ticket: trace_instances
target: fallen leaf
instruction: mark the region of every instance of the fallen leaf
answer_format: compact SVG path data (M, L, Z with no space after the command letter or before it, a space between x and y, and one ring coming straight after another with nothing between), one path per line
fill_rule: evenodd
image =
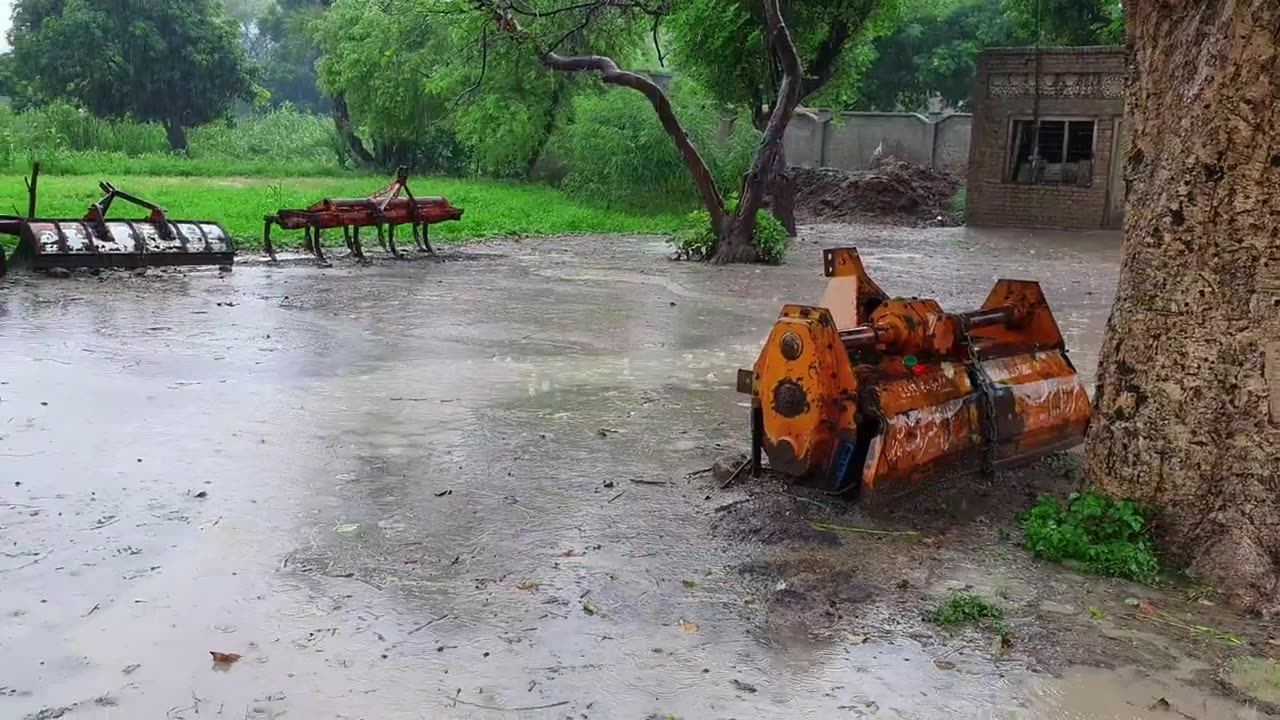
M697 581L690 579L685 579L681 581L685 588L696 588L698 585Z
M939 659L934 661L934 666L941 670L953 670L956 666L954 662L947 660Z
M356 532L360 529L360 525L357 523L344 523L335 527L335 532L339 534L346 535L352 534Z
M598 609L591 600L587 600L583 602L582 607L584 613L594 616L598 613Z
M518 589L524 591L529 591L537 589L540 585L538 583L530 579L524 579L517 586Z
M1171 704L1164 698L1162 697L1157 699L1154 703L1147 707L1147 710L1152 711L1163 711L1167 712L1171 710Z
M238 661L243 657L240 654L232 653L227 653L215 651L209 651L214 663L226 665L232 664Z
M1150 617L1156 615L1157 611L1154 605L1150 602L1144 599L1139 602L1137 606L1138 612L1142 615Z
M754 685L741 681L735 678L731 680L732 684L739 690L750 693L754 693L758 691Z
M195 498L200 499L205 499L209 496L207 491L201 491L195 494Z
M869 640L868 636L862 635L854 635L849 638L849 642L852 644L864 644Z
M686 633L696 633L700 631L700 626L695 622L685 619L681 619L679 622L680 629Z
M1125 597L1124 603L1129 606L1135 607L1139 605L1141 601L1135 597Z

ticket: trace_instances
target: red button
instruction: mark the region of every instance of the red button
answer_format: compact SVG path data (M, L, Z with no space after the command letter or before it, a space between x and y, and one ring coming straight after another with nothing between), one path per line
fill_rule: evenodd
M916 375L924 375L927 371L926 367L922 365L917 365L912 368L912 372Z

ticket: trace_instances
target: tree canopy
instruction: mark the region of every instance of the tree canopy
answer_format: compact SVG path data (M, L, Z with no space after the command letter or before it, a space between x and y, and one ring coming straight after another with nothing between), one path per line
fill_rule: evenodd
M683 0L675 4L666 25L672 45L671 55L680 72L692 76L714 92L722 102L752 109L758 121L764 118L781 77L776 57L767 48L763 17L763 3L758 0ZM782 4L783 15L795 41L806 72L801 89L801 99L839 107L850 105L857 96L860 77L873 58L868 39L890 28L899 10L899 0L791 0Z
M77 102L98 116L114 118L125 117L164 123L174 150L185 150L185 127L206 123L227 114L236 100L252 100L255 95L255 74L238 39L236 25L216 0L121 0L109 4L84 0L20 0L15 5L10 40L19 101L30 103L61 99Z

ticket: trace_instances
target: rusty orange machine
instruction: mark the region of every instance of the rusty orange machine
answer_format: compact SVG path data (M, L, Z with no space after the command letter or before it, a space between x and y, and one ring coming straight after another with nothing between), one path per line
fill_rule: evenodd
M833 493L877 500L900 493L930 475L981 468L989 472L1081 443L1092 413L1089 397L1066 353L1063 339L1038 282L999 279L979 310L956 314L945 312L935 300L891 298L868 276L855 248L825 250L824 267L829 283L821 306L785 305L753 370L739 370L738 390L752 397L752 472L759 475L765 453L773 470L808 480Z

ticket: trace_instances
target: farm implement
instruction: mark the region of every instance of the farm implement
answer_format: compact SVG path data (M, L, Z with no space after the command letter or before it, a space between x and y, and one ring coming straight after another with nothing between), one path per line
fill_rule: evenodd
M752 472L759 475L764 453L772 470L803 479L830 492L870 500L897 495L930 476L976 469L990 472L1081 443L1092 414L1089 397L1066 353L1064 341L1038 282L999 279L979 310L955 314L943 311L935 300L891 298L869 277L855 248L825 250L824 269L829 281L821 306L785 305L753 369L739 371L738 390L752 397Z
M234 244L226 232L217 222L198 220L170 220L161 206L120 190L105 181L98 185L106 195L92 205L81 219L45 219L36 217L39 168L37 164L27 184L29 196L28 217L0 216L0 234L17 237L17 245L7 263L0 251L0 276L8 265L38 271L80 268L132 268L173 265L231 265L234 260ZM108 219L107 215L117 198L149 211L142 219Z
M345 242L352 256L360 260L365 260L360 234L361 227L375 227L380 246L397 258L403 257L396 245L396 230L399 225L411 225L415 247L421 252L434 253L429 240L429 225L462 218L463 209L454 207L443 197L415 197L408 186L408 172L402 167L391 184L366 198L340 199L324 199L305 209L282 209L264 218L264 248L274 262L276 256L271 237L272 226L277 225L283 229L304 231L304 249L315 254L318 259L325 260L322 244L322 230L342 228Z

